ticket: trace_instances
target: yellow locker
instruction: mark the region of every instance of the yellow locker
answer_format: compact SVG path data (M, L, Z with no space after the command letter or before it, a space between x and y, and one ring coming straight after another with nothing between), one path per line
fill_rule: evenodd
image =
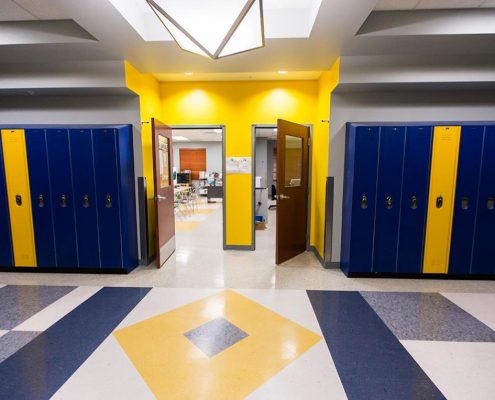
M448 271L452 224L456 183L458 158L461 130L461 126L435 126L434 133L430 180L428 208L423 273L447 273Z
M30 267L36 266L36 257L31 203L29 177L24 129L8 129L1 132L7 189L11 227L14 258L15 266Z

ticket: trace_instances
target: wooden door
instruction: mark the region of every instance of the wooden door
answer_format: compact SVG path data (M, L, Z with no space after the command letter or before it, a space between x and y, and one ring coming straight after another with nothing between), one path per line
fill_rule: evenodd
M276 264L279 264L305 251L307 242L307 216L308 194L309 134L309 127L283 120L278 120L277 151L277 196L276 219Z
M175 226L174 203L174 190L172 172L173 159L172 132L171 128L164 124L153 118L152 121L152 136L154 176L155 206L156 236L156 264L159 269L175 250Z

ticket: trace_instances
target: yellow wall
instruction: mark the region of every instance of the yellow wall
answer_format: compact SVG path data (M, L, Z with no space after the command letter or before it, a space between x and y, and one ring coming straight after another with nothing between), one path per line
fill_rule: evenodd
M252 156L252 145L251 128L253 124L275 124L278 118L314 126L313 137L314 148L312 166L311 232L310 243L316 247L322 257L324 249L325 196L325 187L328 168L328 154L329 124L320 122L328 119L330 111L330 93L337 84L339 63L337 61L330 71L325 72L319 81L258 81L236 82L178 82L158 83L152 75L141 74L126 62L127 87L140 95L141 119L147 122L152 116L169 125L226 125L226 156ZM228 245L251 246L254 226L252 219L252 179L250 175L228 175L226 179L226 240ZM154 252L154 232L153 181L150 125L144 125L142 133L144 173L148 182L150 250Z
M314 126L313 145L317 151L313 151L312 156L311 221L311 229L310 242L317 250L322 258L324 254L325 224L325 214L326 178L328 174L329 154L329 123L321 120L329 120L330 110L330 94L337 85L339 80L339 68L340 62L338 59L329 71L325 71L320 78L318 85L317 116Z
M164 120L166 124L179 125L226 124L226 156L252 156L252 141L251 130L252 124L275 124L278 117L295 122L311 124L315 121L318 89L318 81L258 81L256 82L182 82L161 84L161 92ZM226 245L252 246L252 231L254 223L252 219L252 177L248 175L228 175L226 182Z
M140 110L142 122L148 122L141 125L141 129L143 160L143 172L147 182L148 214L148 235L149 237L148 250L150 256L155 253L155 222L154 189L153 161L152 146L151 121L152 117L162 120L162 108L161 104L159 83L152 75L146 74L142 74L129 63L125 62L126 86L140 96Z

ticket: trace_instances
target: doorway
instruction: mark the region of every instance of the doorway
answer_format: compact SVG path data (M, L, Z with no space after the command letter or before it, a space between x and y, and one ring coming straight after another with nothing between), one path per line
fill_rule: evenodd
M275 255L276 265L281 263L309 249L311 186L311 125L301 125L279 119L277 125L253 125L252 130L254 163L253 186L253 218L255 226L253 233L253 242L255 250L266 253L266 256L271 258Z

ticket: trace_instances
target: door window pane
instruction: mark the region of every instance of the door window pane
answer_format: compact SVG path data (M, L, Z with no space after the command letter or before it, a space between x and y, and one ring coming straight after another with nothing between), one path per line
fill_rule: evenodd
M301 186L302 168L302 158L303 140L302 138L286 135L285 138L285 187L290 187Z
M170 187L170 173L169 150L169 139L160 135L159 136L159 157L160 179L160 188Z

